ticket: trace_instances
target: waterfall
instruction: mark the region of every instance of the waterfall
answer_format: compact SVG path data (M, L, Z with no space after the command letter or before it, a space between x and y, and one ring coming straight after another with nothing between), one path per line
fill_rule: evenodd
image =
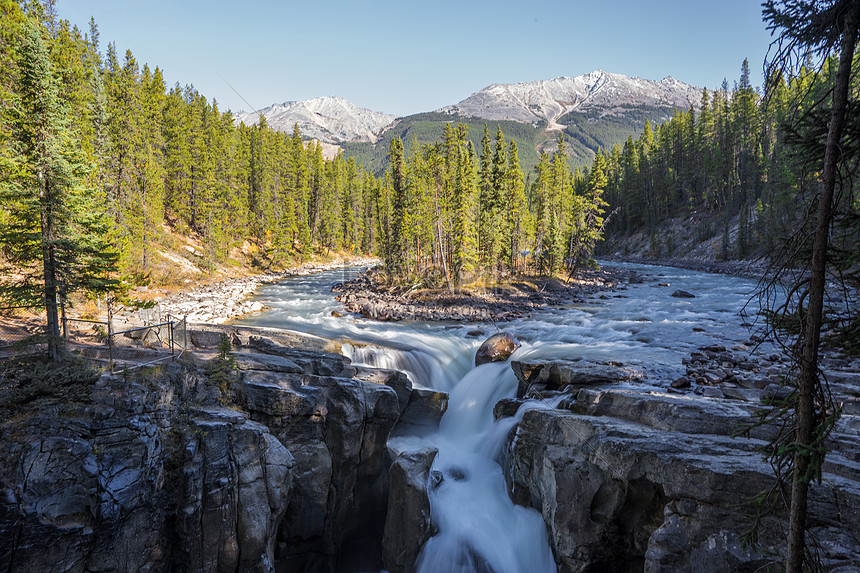
M342 351L356 364L404 371L415 387L449 392L448 408L437 433L424 437L397 438L397 450L410 450L430 446L439 449L432 468L431 519L438 533L426 542L416 565L422 573L473 571L500 573L556 571L543 520L537 511L511 503L501 467L493 460L528 408L556 407L554 403L528 402L513 417L493 422L493 407L500 399L514 396L518 385L508 363L502 362L473 367L474 352L481 341L474 336L475 325L411 321L379 323L352 316L334 316L339 307L328 290L345 275L339 271L288 280L261 288L260 298L271 310L240 320L244 323L302 331L345 342ZM680 358L701 347L717 343L727 346L747 341L751 330L738 319L756 283L745 279L669 268L624 265L646 275L639 283L620 287L615 295L600 294L562 308L547 309L504 325L524 343L513 357L525 360L581 359L595 361L619 361L642 368L656 380L669 380L685 372ZM676 287L695 294L695 299L670 297ZM647 389L648 380L637 387Z
M443 368L438 359L424 351L416 349L405 350L369 345L357 345L348 343L342 345L342 353L351 359L354 364L384 369L395 370L405 373L415 387L422 388L445 389L450 388L453 382Z
M502 469L494 460L508 432L513 426L510 419L493 422L493 406L502 398L515 396L517 383L512 371L506 361L477 366L457 384L449 397L449 408L443 417L438 434L428 437L427 441L439 449L432 468L442 480L430 491L432 523L439 532L424 545L417 564L419 573L446 571L466 572L471 571L502 573L555 572L556 568L542 516L535 510L515 505L509 497Z
M499 400L516 396L517 382L508 362L494 362L475 367L452 385L447 380L440 362L448 362L445 356L420 350L402 350L376 346L344 345L344 351L355 363L405 371L415 385L437 387L442 384L453 389L449 393L448 408L441 421L439 431L425 438L402 440L401 444L415 450L429 445L439 449L432 470L440 479L430 492L431 520L438 533L425 544L417 564L420 573L455 572L531 573L556 571L542 516L535 510L515 505L510 499L501 467L494 461L511 430L529 407L551 407L537 402L522 406L516 416L494 422L493 408Z

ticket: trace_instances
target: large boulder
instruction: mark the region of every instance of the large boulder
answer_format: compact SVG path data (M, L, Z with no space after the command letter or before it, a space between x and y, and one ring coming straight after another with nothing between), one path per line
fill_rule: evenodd
M475 365L478 366L490 362L507 360L520 345L520 343L512 333L505 331L501 331L491 336L486 340L482 344L477 350L475 358Z

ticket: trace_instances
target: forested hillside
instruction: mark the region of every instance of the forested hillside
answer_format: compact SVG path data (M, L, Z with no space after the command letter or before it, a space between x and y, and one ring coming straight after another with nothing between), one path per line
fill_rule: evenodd
M643 133L597 153L585 168L570 171L571 148L617 136L630 127L627 122L595 134L579 128L577 140L517 122L441 121L441 113L407 117L385 135L385 163L354 148L382 176L375 176L353 157L324 158L319 145L304 143L298 129L287 135L267 127L265 119L246 127L189 85L166 87L160 68L138 63L130 50L120 57L111 42L102 49L95 21L86 34L33 5L2 0L2 174L1 222L6 230L3 253L10 277L39 266L40 241L64 241L64 237L45 238L39 222L48 206L39 185L41 156L65 164L58 172L73 197L86 197L86 207L70 199L55 203L60 210L84 209L94 223L86 230L67 231L111 246L94 250L116 256L103 263L105 273L128 282L169 281L171 252L179 248L176 237L194 237L196 264L211 270L239 255L261 267L280 267L325 251L372 253L384 258L393 277L446 285L526 271L543 274L569 273L588 263L605 230L615 246L621 237L637 232L650 234L652 256L676 256L679 243L664 227L668 219L688 217L701 239L722 234L717 256L725 259L762 253L778 245L803 221L804 199L817 183L816 165L803 152L815 144L816 122L797 122L828 89L829 68L813 83L811 69L790 80L776 77L765 100L751 85L746 61L735 87L703 91L701 109L676 112L669 122L652 127L642 109ZM22 30L34 22L43 50L25 49ZM842 214L857 214L850 192L842 195ZM563 117L567 132L582 124ZM48 107L45 86L57 92ZM41 133L33 126L38 122L51 128Z
M832 87L832 61L816 76L817 70L804 68L797 77L773 76L765 98L750 85L748 63L744 61L739 79L731 90L725 81L719 89L703 92L701 109L677 113L669 122L645 130L637 140L631 137L623 144L602 152L609 176L605 198L615 212L605 230L613 251L623 248L625 236L646 233L649 237L649 257L684 257L683 236L701 241L714 237L710 257L718 259L740 259L772 253L806 222L809 201L819 186L820 158L815 154L823 147L820 111L813 111L813 106L821 102ZM845 185L838 207L846 232L851 218L856 217L858 204L848 178L853 166L846 164ZM845 237L839 247L854 251L850 238ZM671 220L683 220L682 229L666 226Z
M520 160L527 174L538 161L538 148L554 140L544 132L545 125L535 125L512 121L487 121L456 116L435 112L429 112L398 119L393 126L387 129L377 143L361 142L347 142L340 144L346 156L353 157L369 170L381 176L389 166L389 152L392 139L398 138L402 141L406 152L411 154L415 142L419 145L431 145L441 141L445 125L454 126L462 123L468 128L466 137L477 150L479 146L483 127L485 123L492 134L501 129L508 139L515 139L520 147Z
M539 162L541 150L553 155L559 131L546 131L546 121L536 124L513 121L488 120L438 112L429 112L401 118L384 132L379 142L347 142L339 144L346 156L354 158L372 172L381 175L388 166L388 152L391 140L397 136L404 141L407 151L411 151L411 143L428 144L438 142L445 124L462 123L469 128L469 138L477 148L483 125L488 125L492 134L500 127L507 137L518 141L522 167L528 178ZM596 153L602 149L608 149L617 144L621 146L628 137L639 135L647 123L661 123L672 116L671 108L651 106L624 106L623 113L606 114L596 110L571 112L560 118L561 133L565 136L569 165L574 168L590 165Z
M33 233L39 233L38 205L31 200L38 190L33 158L26 153L32 134L26 120L40 114L53 131L64 130L66 141L51 143L52 135L46 132L46 153L72 162L69 152L75 148L74 187L95 201L89 211L105 216L107 238L118 255L116 270L129 280L143 281L164 265L177 235L194 236L203 247L196 261L207 269L227 261L232 251L241 249L260 265L275 267L306 258L315 250L373 251L375 238L368 224L371 208L365 202L378 182L353 161L340 157L325 161L318 146L304 144L299 133L283 134L267 127L264 121L253 127L235 124L233 116L188 85L166 86L160 68L138 63L131 51L118 55L112 42L102 49L95 21L86 34L29 3L25 9L11 0L2 0L2 72L0 153L3 158L1 224L19 221ZM45 89L33 87L27 78L29 73L41 74L41 83L57 90L56 110L40 111ZM24 49L22 29L35 20L44 50L37 54Z
M182 248L175 237L193 237L202 248L194 250L198 266L211 270L240 254L261 267L278 267L330 250L381 254L395 277L424 276L449 283L479 276L529 268L544 273L556 272L575 248L587 259L601 204L582 214L577 194L587 182L570 174L563 142L552 158L541 154L527 191L516 142L508 140L497 124L494 145L485 124L479 154L465 126L445 123L440 142L415 145L406 153L401 138L390 139L390 168L378 179L343 154L326 161L318 145L306 145L297 129L287 135L269 128L263 118L252 128L241 124L189 85L166 87L160 68L138 63L130 50L120 57L111 42L102 50L95 21L86 34L36 4L2 0L2 158L2 209L5 276L21 278L7 282L5 293L20 302L41 302L40 286L25 296L11 286L42 284L41 263L58 246L69 245L66 258L57 262L61 275L56 286L62 293L88 288L96 282L74 284L70 277L78 271L75 252L87 243L104 256L91 270L92 280L136 282L171 281L171 251ZM504 125L516 135L527 137L516 124ZM80 228L84 213L93 224ZM416 141L422 127L408 133Z

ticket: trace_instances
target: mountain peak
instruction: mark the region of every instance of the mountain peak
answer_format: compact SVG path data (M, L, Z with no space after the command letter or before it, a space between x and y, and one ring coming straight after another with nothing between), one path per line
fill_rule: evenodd
M597 110L603 115L620 115L631 106L677 107L687 109L699 105L700 89L668 76L661 81L648 80L636 77L630 77L598 69L575 77L561 77L553 79L511 84L493 84L457 104L440 109L439 112L491 120L508 120L537 124L545 121L550 129L561 128L556 122L571 111L586 111Z
M347 99L339 96L322 96L303 101L290 101L272 105L257 112L250 113L241 111L236 113L236 121L247 124L256 123L259 113L263 115L270 126L281 131L290 132L297 123L303 137L317 139L324 143L335 144L347 141L376 141L380 133L395 120L395 116L358 107Z

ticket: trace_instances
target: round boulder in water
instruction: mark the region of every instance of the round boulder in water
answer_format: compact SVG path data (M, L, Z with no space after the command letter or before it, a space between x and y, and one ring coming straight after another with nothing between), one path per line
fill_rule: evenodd
M490 362L507 360L516 349L520 347L520 343L512 333L505 331L501 331L488 338L479 348L476 353L475 362L476 366Z
M695 298L695 295L686 291L682 290L678 289L680 290L677 290L671 294L672 297L681 298Z

